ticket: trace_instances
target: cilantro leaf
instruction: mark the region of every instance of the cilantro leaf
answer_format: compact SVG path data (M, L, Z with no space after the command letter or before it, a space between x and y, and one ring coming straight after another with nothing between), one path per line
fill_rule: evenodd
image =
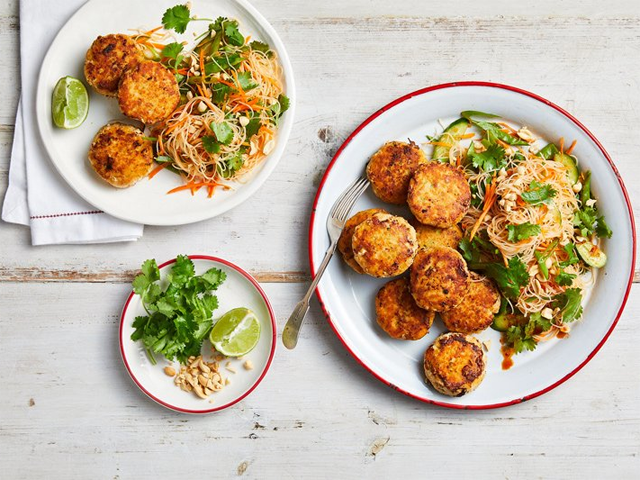
M217 268L211 268L200 277L209 284L209 289L214 290L218 288L226 279L227 277L225 272Z
M246 140L249 140L253 135L257 134L261 126L261 121L259 117L256 117L251 119L245 128L246 134Z
M188 24L191 20L189 7L186 5L177 5L170 8L165 11L162 18L162 24L165 29L170 30L172 29L181 34L185 32Z
M612 234L612 231L606 223L603 215L597 218L597 224L595 229L596 235L600 238L611 238Z
M202 144L205 151L211 154L215 154L219 153L221 148L220 144L214 136L203 136L202 139Z
M288 97L284 94L280 94L275 104L271 106L270 110L273 116L273 122L277 125L279 119L285 111L289 109L290 101Z
M238 151L234 155L230 157L225 160L225 167L223 171L222 169L221 175L225 178L230 178L243 166L244 162L242 152Z
M514 299L518 297L521 288L527 285L530 279L526 265L517 257L512 257L509 261L507 267L500 263L491 263L469 264L470 268L484 271L485 275L493 279L506 297Z
M584 207L584 208L576 212L574 216L573 223L576 228L580 230L582 236L586 238L591 236L595 231L598 218L596 208L588 207Z
M547 184L542 184L534 180L533 180L530 185L528 189L521 194L521 198L526 202L532 205L538 205L544 203L557 195L557 191Z
M559 262L559 267L565 267L576 264L580 261L578 257L575 252L575 246L573 243L569 243L563 247L564 251L566 252L568 256L567 260Z
M474 167L483 171L488 172L498 170L506 165L505 158L505 150L499 144L492 144L483 152L477 153L474 145L472 142L467 153L467 159L472 163Z
M572 322L580 318L582 314L583 308L581 304L582 298L581 290L577 288L569 288L564 293L556 295L552 304L552 308L560 308L563 322L567 323Z
M253 79L250 72L242 72L237 75L238 83L242 90L247 91L257 87L258 85Z
M167 63L171 68L177 69L179 64L185 58L181 54L184 48L182 44L174 42L165 46L162 51L162 57L171 60Z
M577 275L573 274L567 273L562 270L558 274L555 279L556 283L560 286L571 286L573 282Z
M234 132L227 122L218 123L212 122L210 125L211 129L220 143L224 145L229 145L233 141L234 137Z
M271 51L269 45L263 42L257 41L252 41L249 45L249 46L252 50L259 51L266 54L270 57Z
M531 224L530 222L526 222L521 224L513 224L507 225L508 235L508 242L518 242L536 236L541 233L541 228L539 225Z
M216 83L211 87L212 93L212 99L214 103L218 104L222 104L231 91L230 86L220 83Z
M227 20L223 23L225 23L224 32L227 40L229 44L236 46L242 46L244 43L244 39L243 35L239 32L238 27L238 22L234 20Z
M535 335L551 329L551 321L545 318L539 313L534 313L528 317L526 323L519 325L514 325L509 328L506 333L505 338L507 344L513 347L516 353L520 353L525 350L534 351L537 345L537 342L534 337Z

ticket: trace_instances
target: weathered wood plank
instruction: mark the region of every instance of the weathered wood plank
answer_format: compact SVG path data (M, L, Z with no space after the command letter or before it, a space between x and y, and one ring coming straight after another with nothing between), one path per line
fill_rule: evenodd
M387 388L367 373L346 353L314 303L298 348L292 352L279 347L272 369L263 384L247 399L231 410L205 418L177 415L153 404L130 382L118 356L117 331L120 309L129 289L126 285L64 284L42 285L3 284L0 307L0 348L6 361L0 372L0 446L0 466L6 478L92 478L98 470L103 478L178 477L186 472L214 472L218 479L242 474L250 478L420 478L428 471L431 478L459 478L634 478L640 466L640 390L636 381L640 360L633 354L640 340L640 332L634 319L640 316L640 293L635 286L626 311L612 337L592 362L566 384L535 400L502 410L463 412L427 406ZM290 311L304 291L304 285L266 285L281 329Z
M237 254L237 261L257 271L302 272L308 269L305 238L310 209L318 182L329 160L344 138L368 115L393 98L426 85L459 79L482 79L514 84L535 91L567 108L593 130L612 155L627 184L636 212L640 212L640 178L637 174L637 146L628 129L619 126L640 124L640 84L631 80L640 74L640 66L628 60L637 56L640 43L640 22L637 15L626 12L627 2L606 11L606 16L593 4L576 17L570 7L559 17L548 2L530 16L519 7L504 5L503 16L498 18L466 1L465 17L449 16L450 12L420 5L427 2L409 2L413 11L400 7L402 17L386 16L387 7L358 4L331 11L326 6L304 7L290 1L276 7L258 2L269 14L288 47L297 75L300 102L294 131L285 154L275 173L253 198L226 215L195 225L173 228L146 228L144 239L134 244L89 247L54 247L32 250L26 228L3 224L0 230L0 242L11 254L2 259L3 267L9 271L32 266L35 260L43 271L132 271L145 257L169 258L178 253L207 253L225 256ZM0 196L5 191L17 90L12 82L2 83L3 72L15 79L18 64L17 55L0 58L0 79L7 101L0 104ZM0 31L2 51L16 52L17 34ZM268 256L259 247L266 237L270 239Z

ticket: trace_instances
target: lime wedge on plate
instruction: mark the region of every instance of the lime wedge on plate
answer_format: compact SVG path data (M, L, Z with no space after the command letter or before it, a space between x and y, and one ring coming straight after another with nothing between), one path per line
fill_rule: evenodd
M210 341L217 351L226 356L230 356L234 357L241 356L249 352L257 345L260 335L260 324L255 314L250 310L246 308L236 308L224 314L213 327L210 334Z
M52 101L52 116L54 124L59 128L70 129L76 128L82 124L88 115L89 103L89 99L87 91L83 83L79 79L67 76L60 79L53 90Z

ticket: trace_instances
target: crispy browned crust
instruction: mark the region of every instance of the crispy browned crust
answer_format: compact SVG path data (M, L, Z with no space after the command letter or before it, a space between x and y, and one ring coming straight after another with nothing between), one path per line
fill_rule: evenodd
M420 307L430 310L441 312L451 309L460 303L466 294L469 287L469 273L466 263L461 255L456 251L447 247L420 248L415 256L410 276L412 295Z
M416 231L419 247L433 247L442 246L457 249L459 244L463 236L462 230L457 224L447 228L440 228L429 225L425 225L421 223L414 218L409 221Z
M93 43L87 52L85 59L84 72L87 81L98 93L109 96L116 96L121 78L125 70L143 60L143 54L135 41L130 36L119 34L112 34L104 36L99 36Z
M157 62L145 61L126 71L122 77L118 91L118 100L121 111L127 116L147 124L155 124L169 117L178 105L180 99L179 86L173 74L164 66Z
M391 215L387 213L377 213L358 225L355 229L352 239L352 246L355 260L366 274L376 277L391 277L401 274L411 266L417 247L415 230L404 218Z
M439 392L445 395L459 397L474 390L483 381L486 370L486 357L482 346L478 340L471 336L458 333L447 333L438 337L434 343L426 351L424 357L424 370L427 381Z
M471 197L470 187L463 173L458 169L449 165L436 162L431 162L418 167L410 182L407 198L407 202L411 211L419 222L441 228L447 228L459 223L469 209Z
M467 334L479 332L488 328L491 324L500 307L500 296L496 287L490 279L471 272L470 277L471 279L467 293L461 303L455 307L447 311L441 313L441 317L448 330Z
M389 282L381 288L376 296L375 305L378 325L392 338L408 340L417 340L423 338L429 331L436 313L419 308L410 293L408 278L399 278Z
M101 128L94 138L89 151L89 160L95 171L106 181L113 186L120 188L125 188L134 184L149 173L153 164L153 153L152 142L144 138L142 131L134 126L118 123L111 123Z
M393 141L385 144L371 157L366 170L367 176L371 183L374 194L384 202L395 204L402 204L406 202L410 179L418 166L428 160L421 149L413 142L408 143Z
M337 247L344 261L355 271L360 274L364 273L359 264L355 261L352 246L352 239L355 228L361 223L375 214L386 212L382 209L375 208L358 212L350 218L347 221L339 239Z

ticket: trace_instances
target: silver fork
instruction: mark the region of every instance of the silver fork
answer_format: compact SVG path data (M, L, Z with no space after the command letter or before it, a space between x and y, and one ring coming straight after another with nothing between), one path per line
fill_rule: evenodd
M287 322L283 331L282 340L286 348L291 349L296 347L301 326L310 307L310 299L336 249L339 238L351 210L356 201L368 187L370 183L366 177L360 177L349 186L336 201L331 210L327 220L327 228L331 243L326 253L310 286L303 299L297 304Z

